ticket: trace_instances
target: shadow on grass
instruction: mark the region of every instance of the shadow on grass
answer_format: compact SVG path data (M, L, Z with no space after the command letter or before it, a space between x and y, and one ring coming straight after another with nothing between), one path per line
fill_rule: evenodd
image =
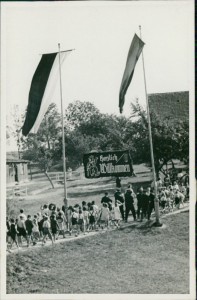
M145 236L146 235L160 234L160 231L156 231L154 226L153 225L154 222L145 222L147 223L142 223L141 226L138 222L138 224L132 224L128 226L120 228L119 230L126 233L132 233L135 229L139 233Z

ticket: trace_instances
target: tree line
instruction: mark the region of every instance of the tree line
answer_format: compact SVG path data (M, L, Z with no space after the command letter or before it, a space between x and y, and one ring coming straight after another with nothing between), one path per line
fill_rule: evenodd
M130 109L129 116L106 114L100 112L93 103L78 100L69 104L65 112L64 117L65 119L66 167L75 169L81 165L83 160L83 155L93 150L100 151L117 150L130 149L133 162L135 164L143 163L150 164L150 148L148 131L147 114L137 100L130 105ZM22 136L19 128L23 124L25 116L25 111L20 117L16 111L14 126L11 132L6 132L7 137L11 135L16 139L19 153L21 158L37 163L41 171L46 173L56 167L59 171L62 170L62 140L61 117L56 104L52 103L49 107L36 134L31 133L26 137ZM173 159L178 159L188 164L189 160L189 126L188 122L180 120L172 120L168 118L163 119L152 112L151 121L155 166L156 172L164 171L164 166Z

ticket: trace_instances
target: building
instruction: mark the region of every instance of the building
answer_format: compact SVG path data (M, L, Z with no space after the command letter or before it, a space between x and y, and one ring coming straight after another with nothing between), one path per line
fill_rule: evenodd
M167 118L173 122L177 120L182 120L188 122L189 122L189 93L188 91L184 91L182 92L178 92L160 93L150 94L148 95L149 103L150 113L154 113L158 115L161 119L163 119Z
M17 182L19 183L24 182L28 180L28 165L29 161L20 159L17 158L17 156L10 153L7 153L6 164L6 180L7 184L9 184Z

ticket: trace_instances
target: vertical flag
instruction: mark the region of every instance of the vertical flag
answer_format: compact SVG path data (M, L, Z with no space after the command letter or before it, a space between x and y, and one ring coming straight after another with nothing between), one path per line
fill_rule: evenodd
M49 105L52 100L52 98L58 79L59 64L58 57L59 53L52 53L48 54L43 54L36 70L33 76L29 93L29 97L27 111L25 121L22 128L22 135L27 136L30 132L35 133L38 131L40 124ZM72 50L67 50L69 51L64 51L60 53L60 61L62 65L66 57Z
M127 59L125 70L123 76L119 94L119 103L120 113L122 113L125 100L125 95L126 93L133 76L134 72L135 66L142 51L143 47L145 43L135 34L130 47Z

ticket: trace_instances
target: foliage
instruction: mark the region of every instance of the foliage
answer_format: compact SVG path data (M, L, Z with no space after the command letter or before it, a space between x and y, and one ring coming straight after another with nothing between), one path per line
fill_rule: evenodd
M79 127L82 122L88 122L91 117L92 116L96 116L99 114L99 110L97 109L93 103L89 102L76 100L72 103L69 104L65 112L65 123L67 128L68 126L68 129L76 129L74 128Z
M151 113L151 126L155 167L157 174L163 167L163 166L173 159L179 159L188 163L189 159L189 123L178 120L172 122L169 118L165 118L161 119L158 115ZM136 105L132 104L133 113L131 116L138 117L137 121L133 122L136 129L136 133L133 137L134 142L136 150L136 162L142 162L141 159L145 162L150 162L150 144L148 132L148 125L146 113L140 105L138 101L136 101Z
M60 117L56 106L53 102L49 107L38 130L37 134L30 133L26 138L23 138L23 159L27 159L38 163L40 170L44 172L48 171L53 164L57 161L56 156L56 149L59 142L58 137L61 134Z
M133 163L146 163L150 164L150 146L146 111L142 108L137 98L136 102L131 104L131 112L129 117L123 116L118 116L100 113L98 109L91 102L77 101L69 104L66 113L65 139L66 147L66 167L76 168L82 164L84 154L93 150L100 151L130 149L132 154ZM30 133L27 138L22 139L24 153L23 158L39 163L40 168L43 172L50 170L51 166L59 163L62 159L62 135L60 115L55 104L51 104L48 109L41 124L37 134ZM168 119L162 119L153 113L151 116L151 123L153 146L156 172L158 173L166 163L174 159L184 160L188 164L189 156L189 131L188 124L180 121L173 122Z

